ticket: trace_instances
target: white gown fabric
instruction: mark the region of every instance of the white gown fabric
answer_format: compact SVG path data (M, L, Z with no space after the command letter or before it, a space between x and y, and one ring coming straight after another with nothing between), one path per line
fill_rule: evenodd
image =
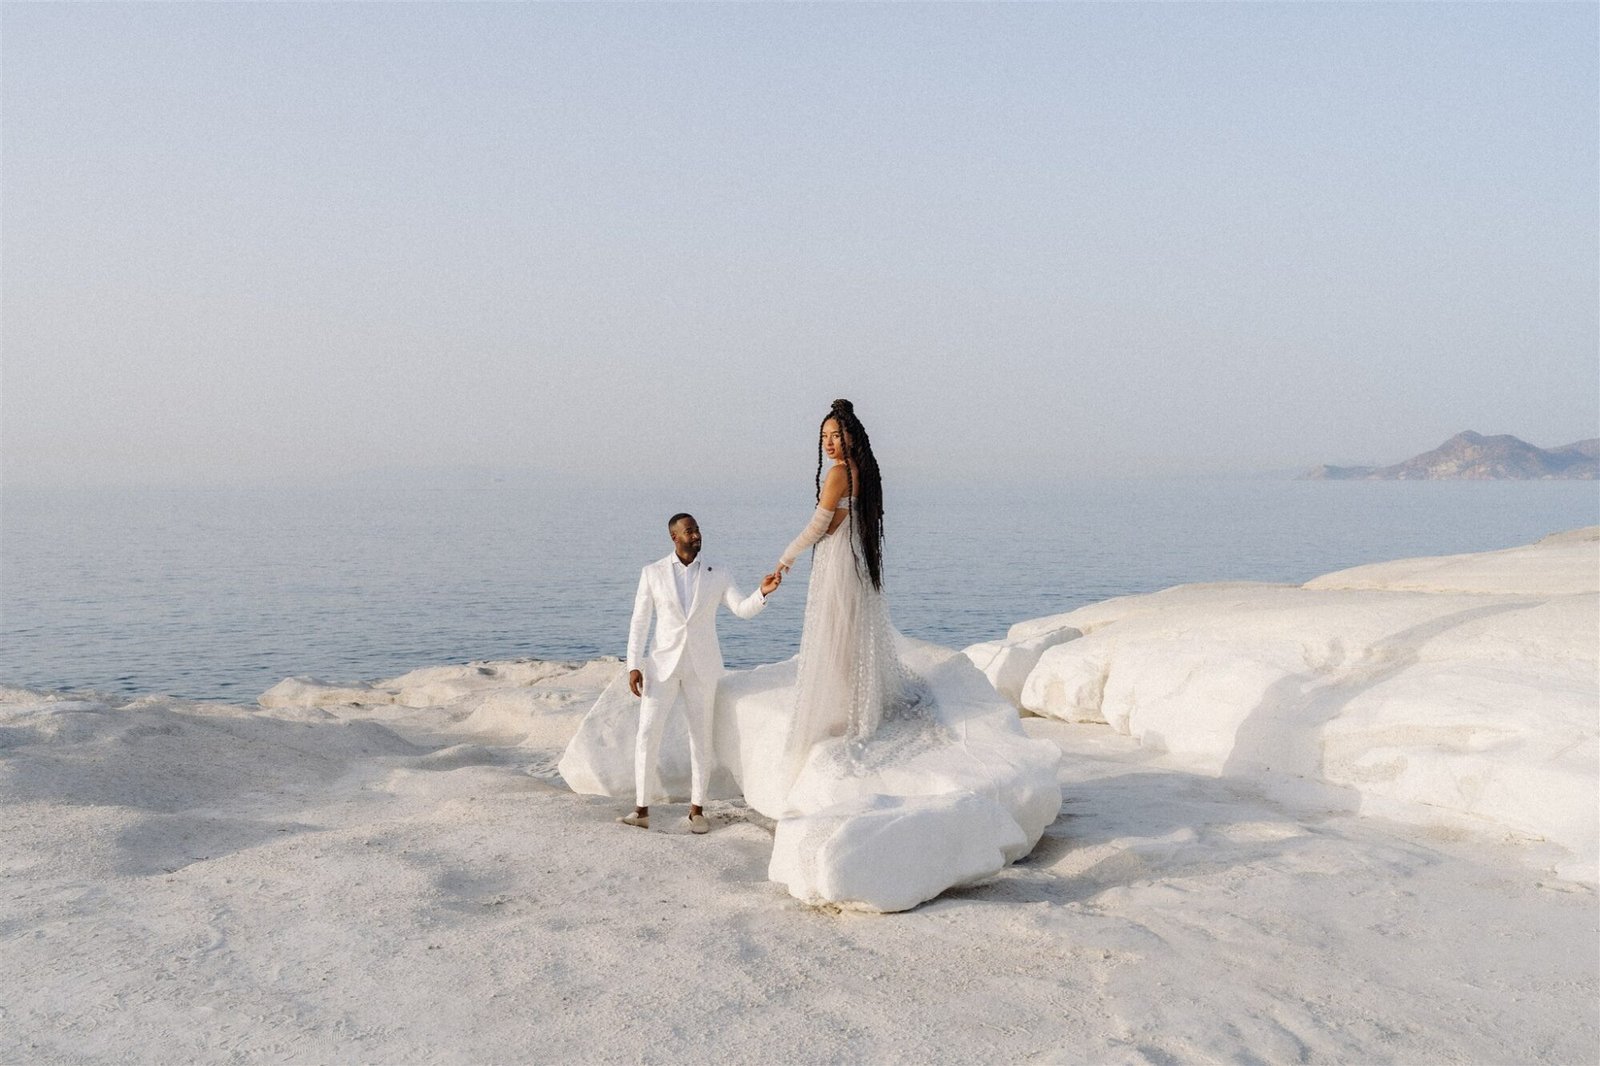
M851 522L847 520L817 543L812 564L794 694L794 703L778 788L787 793L821 742L839 736L845 743L835 746L844 769L885 758L891 748L900 749L918 742L932 742L944 733L933 711L934 697L924 681L904 665L882 591L871 584L864 563L853 549ZM854 501L846 497L839 507L849 510Z
M715 703L713 729L718 765L711 784L714 798L741 794L750 807L777 821L769 876L804 901L872 911L906 910L950 888L981 881L1028 853L1060 811L1059 750L1049 742L1027 738L1014 709L962 653L902 637L891 627L884 598L852 551L848 521L818 542L813 560L800 654L792 660L722 675ZM559 768L574 791L625 798L632 796L632 735L639 709L621 672L580 725ZM687 791L687 735L681 726L664 737L658 771L664 798L681 801Z

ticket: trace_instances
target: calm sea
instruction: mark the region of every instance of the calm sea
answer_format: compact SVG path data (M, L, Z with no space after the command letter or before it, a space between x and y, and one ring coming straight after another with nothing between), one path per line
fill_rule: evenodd
M752 587L811 512L809 489L696 492L676 497L485 478L458 483L307 489L88 491L10 490L0 500L0 684L247 701L288 675L368 681L430 664L524 657L576 659L622 654L638 567L670 550L664 519L678 509L694 511L706 535L705 553ZM1393 483L1248 480L1070 482L1015 490L923 487L889 493L886 584L896 625L911 635L957 647L1002 635L1010 624L1106 598L1184 583L1235 579L1300 582L1337 568L1398 557L1488 550L1526 543L1553 531L1600 523L1600 487L1592 482ZM808 562L802 561L766 612L749 622L723 614L719 631L731 667L789 657L798 647Z

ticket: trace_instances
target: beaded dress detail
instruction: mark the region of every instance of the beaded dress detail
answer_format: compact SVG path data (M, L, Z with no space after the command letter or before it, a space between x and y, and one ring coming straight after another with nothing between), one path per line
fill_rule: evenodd
M785 747L784 772L791 785L811 758L821 754L847 772L859 772L908 753L908 749L944 739L945 730L932 713L934 703L929 686L903 663L882 591L872 585L864 563L853 549L852 516L818 541L814 552L797 669L794 714ZM838 507L851 510L854 500L846 496ZM845 743L818 746L837 736Z

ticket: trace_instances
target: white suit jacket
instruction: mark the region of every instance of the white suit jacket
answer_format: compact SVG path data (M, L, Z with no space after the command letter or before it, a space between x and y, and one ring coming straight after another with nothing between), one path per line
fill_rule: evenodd
M725 670L715 627L716 608L720 602L741 618L752 618L765 607L765 599L758 590L744 597L726 569L700 556L700 568L687 616L680 602L672 569L672 554L642 568L630 626L626 668L642 670L654 682L671 678L686 659L699 677L712 681ZM655 639L648 656L644 654L652 615L656 617Z

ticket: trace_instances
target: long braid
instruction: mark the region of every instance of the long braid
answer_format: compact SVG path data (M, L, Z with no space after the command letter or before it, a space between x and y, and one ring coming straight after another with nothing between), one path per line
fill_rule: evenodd
M850 493L855 499L849 515L854 535L851 539L852 554L860 561L864 560L869 578L875 588L882 588L882 569L883 509L881 476L866 429L857 416L849 400L834 400L830 414L824 418L823 425L829 418L836 420L846 435L845 452L847 475L850 479ZM817 479L817 497L820 501L822 454L819 430L819 461ZM860 473L859 484L856 475L857 467Z
M819 430L817 469L815 483L815 499L820 505L822 473L824 462L824 455L820 432Z

